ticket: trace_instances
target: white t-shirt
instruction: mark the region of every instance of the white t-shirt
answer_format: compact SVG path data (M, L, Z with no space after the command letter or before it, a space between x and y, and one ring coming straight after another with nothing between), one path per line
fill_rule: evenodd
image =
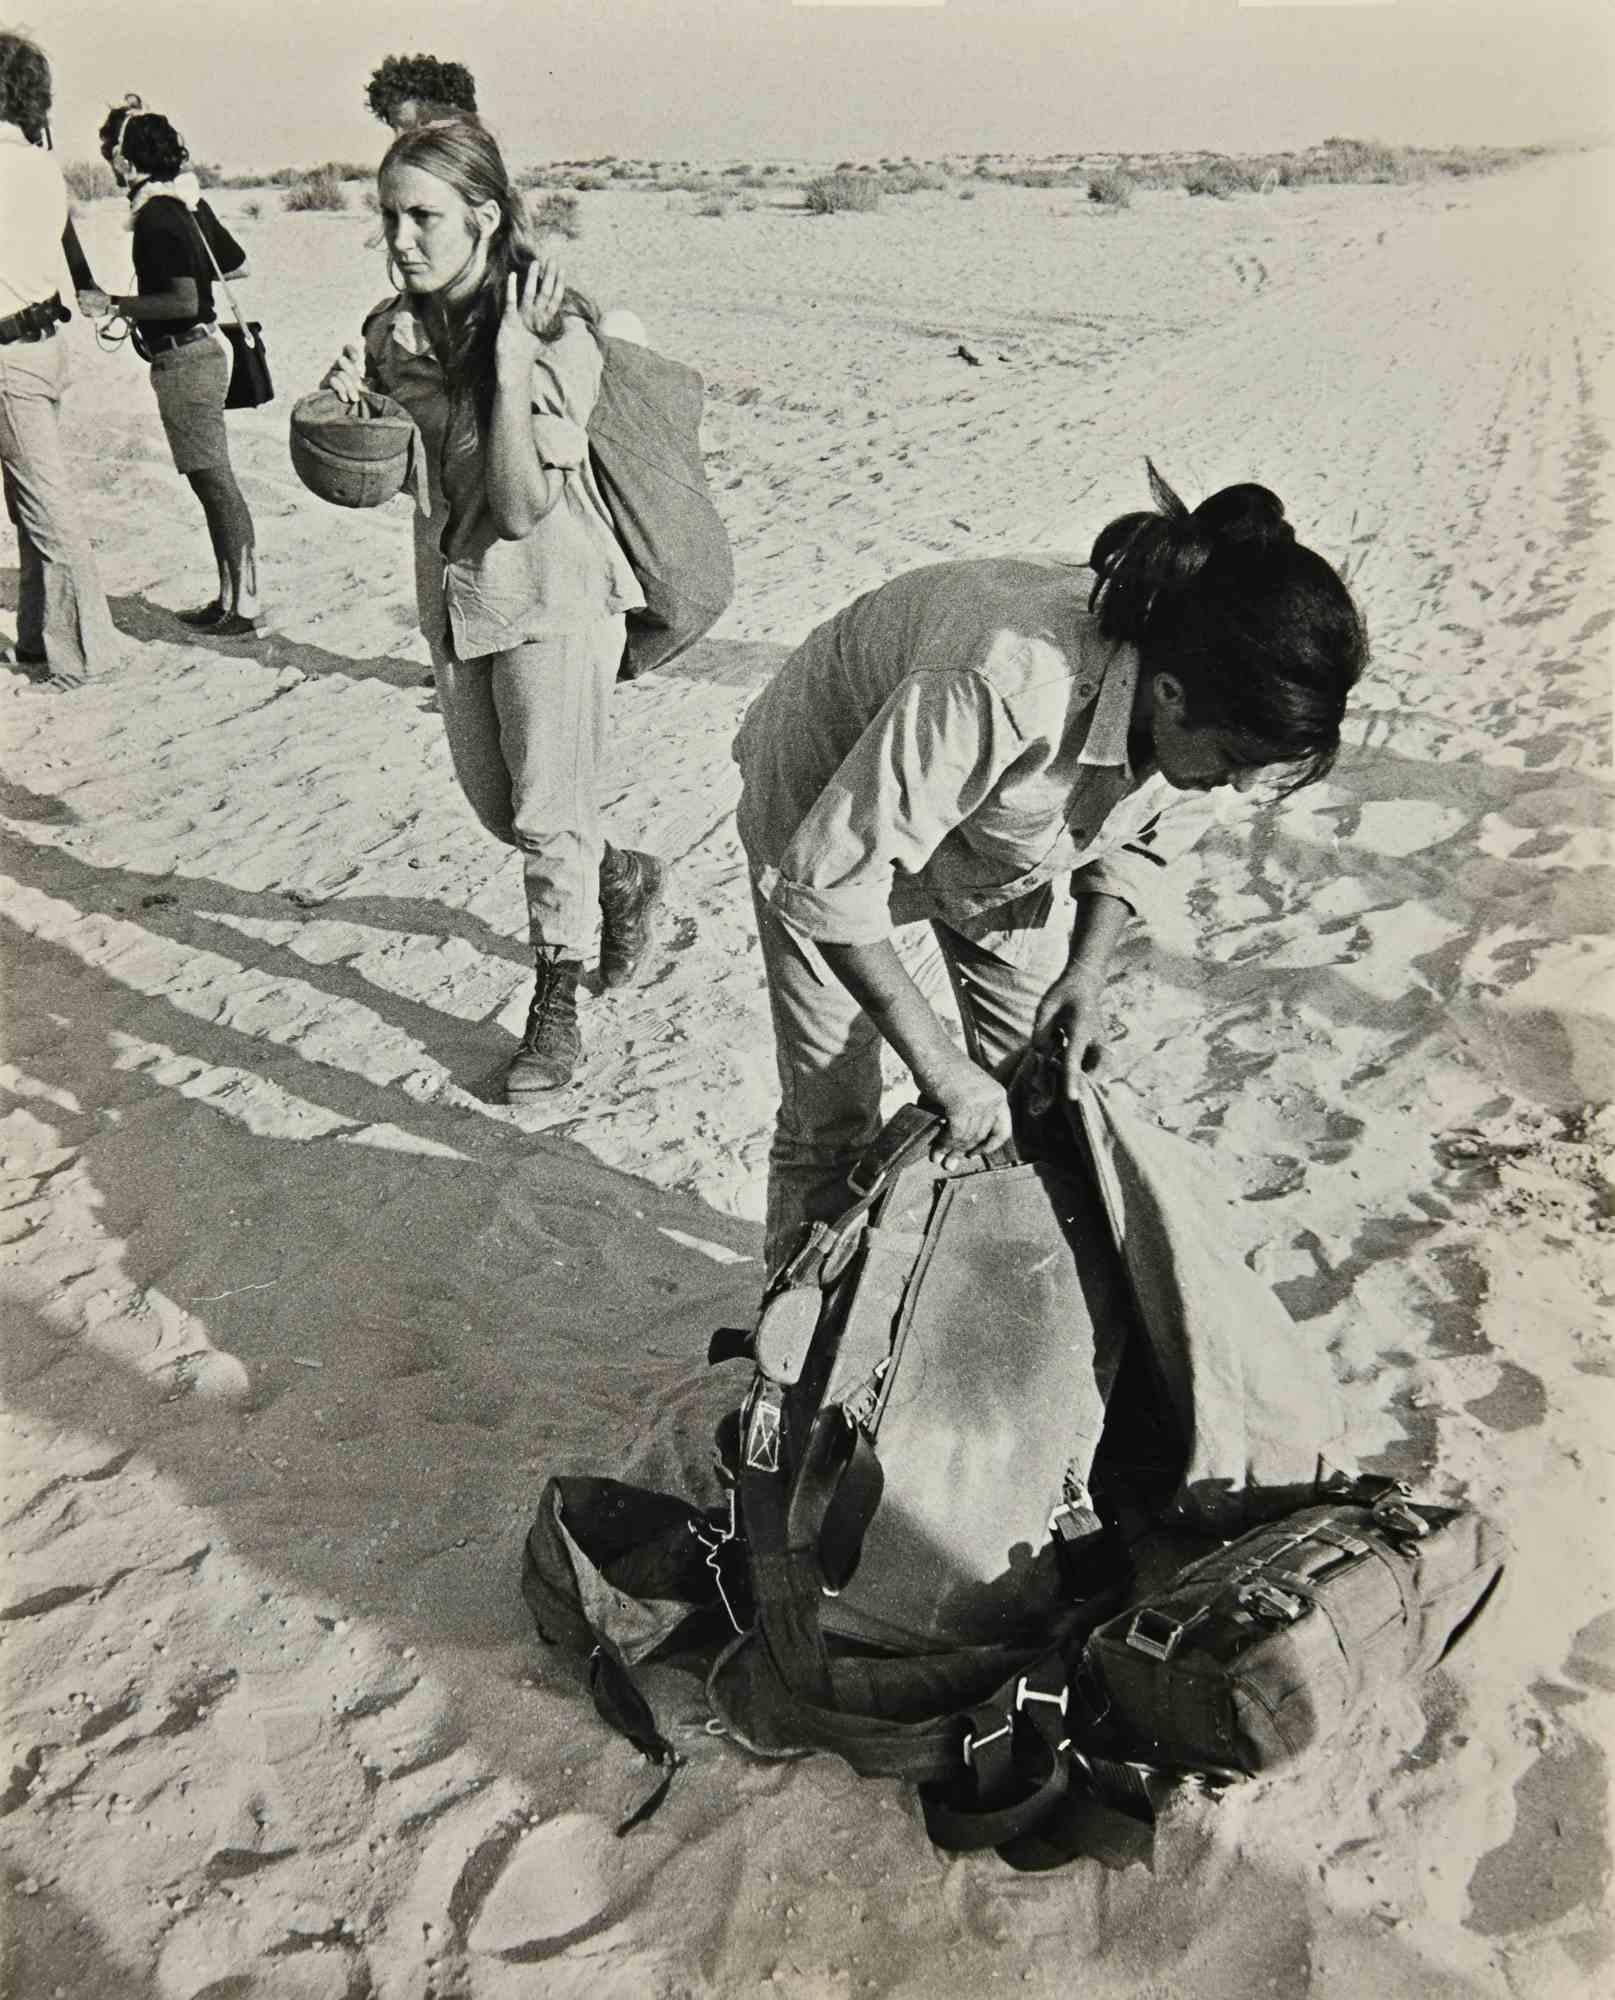
M69 284L61 240L68 215L66 191L60 170L51 152L30 144L17 126L0 120L0 317L64 292Z

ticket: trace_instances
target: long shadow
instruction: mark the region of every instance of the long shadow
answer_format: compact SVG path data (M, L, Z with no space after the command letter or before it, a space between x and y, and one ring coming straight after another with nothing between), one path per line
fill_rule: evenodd
M391 1119L391 1139L356 1130L302 1140L265 1127L274 1110L237 1086L217 1105L192 1095L199 1069L241 1063L246 1039L153 998L135 1019L175 1056L130 1066L130 989L36 937L8 945L20 1042L12 1054L14 1139L39 1142L44 1186L15 1185L6 1228L15 1256L3 1360L9 1410L47 1444L46 1472L32 1488L12 1478L7 1534L17 1561L1 1612L19 1741L90 1755L80 1793L115 1798L189 1775L205 1828L223 1823L239 1742L266 1700L290 1702L320 1730L325 1672L336 1670L345 1708L328 1728L346 1742L406 1696L432 1662L454 1683L447 1715L390 1796L490 1782L461 1768L543 1781L567 1796L552 1743L593 1734L571 1662L539 1650L516 1586L521 1546L544 1473L570 1466L616 1469L652 1435L678 1438L668 1483L699 1489L710 1448L706 1336L751 1312L758 1282L758 1230L600 1166L579 1148L367 1087L371 1117ZM14 1853L52 1852L52 1800L22 1787L6 1831ZM53 1684L64 1659L103 1697L102 1717L61 1716ZM360 1666L343 1635L354 1621L377 1640ZM331 1747L331 1771L353 1771L354 1748ZM166 1633L175 1659L137 1662ZM187 1882L210 1860L207 1845L190 1850ZM301 1842L324 1808L292 1819ZM254 1868L279 1862L268 1835Z
M109 599L118 629L138 641L185 645L226 657L237 657L276 672L292 668L311 678L339 675L355 680L378 680L402 689L420 687L431 678L426 662L386 656L360 657L336 653L272 629L257 637L227 638L191 627L171 611L138 594Z
M425 661L387 656L362 657L337 653L275 629L258 637L227 639L187 626L175 613L137 594L110 600L118 629L135 640L185 644L222 655L242 658L277 672L292 668L312 678L331 675L378 680L402 689L430 687L431 669ZM776 642L708 637L650 677L650 685L664 678L747 688L764 683L792 649Z
M36 846L17 835L0 832L0 858L17 883L70 903L82 914L135 920L147 931L198 951L225 954L238 965L355 1004L403 1032L456 1078L477 1077L506 1051L489 1019L468 1021L389 991L338 960L320 962L249 935L219 918L306 923L317 915L374 930L378 944L385 936L404 932L465 942L479 954L529 973L532 959L526 942L494 931L466 911L428 900L358 897L316 905L273 891L247 891L207 877L170 875L159 877L93 865L59 846ZM244 1059L250 1067L264 1045L248 1036ZM53 801L40 800L32 814L42 818Z

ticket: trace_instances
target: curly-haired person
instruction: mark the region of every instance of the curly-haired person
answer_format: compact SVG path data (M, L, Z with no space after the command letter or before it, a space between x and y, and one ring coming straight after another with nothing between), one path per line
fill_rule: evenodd
M396 133L439 118L454 116L477 118L476 85L470 70L458 62L443 62L427 54L387 56L369 78L366 95L372 113Z
M48 150L52 81L48 60L31 39L0 30L0 377L0 460L6 508L16 530L19 554L16 645L6 651L7 664L22 666L34 680L59 688L78 685L115 664L116 636L68 474L59 436L60 400L69 378L69 355L58 328L68 315L60 299L68 212L65 184Z
M243 250L201 196L183 139L164 115L130 108L114 141L110 160L131 204L136 291L109 299L110 307L132 325L137 350L149 363L158 409L176 468L189 482L201 503L217 567L217 595L202 607L178 614L185 622L223 637L247 637L255 631L259 611L255 524L231 466L224 414L231 363L223 341L217 337L213 291L215 271L240 278L248 274Z

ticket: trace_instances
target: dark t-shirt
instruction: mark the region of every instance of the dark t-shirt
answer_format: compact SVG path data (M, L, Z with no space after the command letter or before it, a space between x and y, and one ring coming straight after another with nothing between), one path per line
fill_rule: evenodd
M213 269L198 238L197 223L207 232L208 241L220 269L228 275L245 261L245 252L203 200L193 214L177 196L148 197L133 217L133 257L138 293L166 291L174 278L192 278L196 281L199 313L194 317L151 323L153 332L178 333L214 319Z

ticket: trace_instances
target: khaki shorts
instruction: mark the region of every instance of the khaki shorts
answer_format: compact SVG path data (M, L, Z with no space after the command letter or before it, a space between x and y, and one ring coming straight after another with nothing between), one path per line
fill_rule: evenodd
M151 363L151 375L160 415L176 469L183 474L201 470L228 469L230 463L224 416L224 402L229 380L230 361L222 341L216 336L159 352Z

